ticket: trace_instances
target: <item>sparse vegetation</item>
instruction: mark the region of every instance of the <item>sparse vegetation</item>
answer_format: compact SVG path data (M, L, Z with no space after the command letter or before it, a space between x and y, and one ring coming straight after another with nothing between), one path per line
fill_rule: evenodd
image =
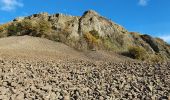
M4 29L3 26L0 26L0 31L1 33Z
M37 37L38 36L42 36L40 37L44 36L43 37L47 35L49 35L47 34L51 31L51 27L52 27L50 23L51 22L49 22L45 20L41 20L37 21L36 25L37 23L36 28Z
M94 30L93 30L88 33L92 33L90 34L97 39L101 38L100 37L98 31Z
M99 33L97 31L93 30L84 34L84 37L87 43L88 43L89 49L95 49L99 47L100 40L99 35Z
M36 30L34 28L36 27L34 26L33 25L31 20L24 20L22 21L13 23L9 25L7 29L8 31L8 36L19 35L28 35L32 33L32 32Z
M165 57L164 57L160 54L154 54L149 56L149 61L154 63L163 62L165 61Z
M48 35L46 34L50 31L51 27L51 24L47 21L43 20L33 21L29 19L27 19L17 22L13 23L9 25L7 31L8 29L8 36L19 35L27 35L36 36L40 36L40 37L44 35Z
M2 24L4 25L0 25L0 32L1 32L7 29L8 25L9 24Z
M18 29L20 28L16 26L18 25L12 24L10 26L9 24L8 31L8 36L17 35L17 32L21 31Z
M131 46L128 48L128 52L122 52L121 54L125 56L130 57L134 59L148 61L146 62L153 63L157 63L167 61L167 59L165 55L164 57L161 53L151 54L153 53L148 53L144 48L135 46Z
M146 50L144 48L135 46L131 46L130 48L129 46L128 52L129 56L135 59L141 60L145 60L146 59L148 55Z
M114 50L115 48L112 42L111 43L111 39L108 37L104 37L106 38L102 38L102 42L105 49L108 50Z
M68 34L66 31L61 31L63 32L58 33L58 38L59 42L61 42L66 43L67 42Z
M8 24L2 24L4 25L0 25L0 37L6 37L7 35L7 30Z
M123 46L124 42L124 38L123 34L121 34L117 37L116 38L116 43L117 41L119 45L120 43L120 46ZM119 34L119 33L118 32L118 34Z

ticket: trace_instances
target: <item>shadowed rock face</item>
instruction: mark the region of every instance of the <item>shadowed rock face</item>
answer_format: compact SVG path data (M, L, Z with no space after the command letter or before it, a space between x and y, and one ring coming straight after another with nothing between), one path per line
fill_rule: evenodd
M56 41L59 41L77 49L88 49L89 45L96 44L94 43L89 44L88 42L90 41L84 39L85 34L95 30L97 34L99 37L97 44L97 49L109 49L120 52L126 52L130 46L138 46L143 48L150 54L154 54L159 53L169 59L170 55L170 49L168 45L164 41L160 41L160 39L155 39L148 35L142 35L138 33L132 32L128 32L126 29L119 25L101 16L96 12L92 10L90 10L85 12L82 16L74 16L59 14L50 15L47 13L43 13L31 15L31 16L14 19L15 20L8 25L16 23L21 22L28 19L34 23L38 21L46 21L50 23L51 25L51 30L49 31L45 34L46 38ZM3 33L8 33L8 31L4 32L0 31L1 35ZM95 48L96 50L96 45L91 47L94 49ZM91 40L92 43L95 40ZM33 35L31 34L26 34L29 35ZM21 34L19 35L23 35L25 34ZM1 36L5 36L7 35L3 35Z
M145 42L149 44L154 51L158 53L160 51L157 43L156 42L151 36L147 35L142 35L141 37Z

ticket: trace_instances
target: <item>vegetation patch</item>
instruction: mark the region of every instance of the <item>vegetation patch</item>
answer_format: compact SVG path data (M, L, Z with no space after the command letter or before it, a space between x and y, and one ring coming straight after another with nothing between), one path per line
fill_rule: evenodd
M0 26L0 31L1 33L4 29L4 27L2 26Z
M88 49L94 49L92 50L96 49L94 50L99 49L100 43L100 37L98 31L94 30L88 32L84 34L83 35L84 39L87 43L88 47Z
M40 37L44 35L48 35L48 31L49 33L51 29L51 25L48 21L42 20L33 21L28 19L26 19L24 20L10 24L7 29L8 31L8 36L12 36L16 35L20 36L21 35L27 35L36 36Z
M108 37L104 37L106 38L102 38L102 42L105 49L108 50L115 50L115 47L112 42L110 38Z
M164 62L166 59L164 56L158 53L156 54L150 55L148 60L153 63Z
M89 49L94 49L98 47L99 45L99 41L98 37L97 39L95 35L89 32L88 32L84 34L83 34L86 41L88 43Z
M144 48L135 46L132 46L128 48L128 54L131 58L140 60L144 60L148 57L148 53L147 52Z

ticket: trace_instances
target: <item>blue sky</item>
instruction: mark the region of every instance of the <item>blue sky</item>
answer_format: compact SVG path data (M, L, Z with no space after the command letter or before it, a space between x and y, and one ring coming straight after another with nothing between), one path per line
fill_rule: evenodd
M123 26L130 31L133 31L152 35L153 36L162 38L168 42L170 42L170 0L0 0L0 22L1 24L9 21L17 17L21 16L25 16L41 12L47 12L51 14L57 13L61 13L81 16L83 12L87 10L92 9L96 11L102 15Z

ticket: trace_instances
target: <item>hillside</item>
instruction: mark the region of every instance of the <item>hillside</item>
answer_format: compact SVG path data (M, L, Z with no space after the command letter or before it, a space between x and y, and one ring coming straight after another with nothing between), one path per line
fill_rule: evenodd
M0 38L0 55L1 59L22 59L37 60L48 61L53 60L58 61L56 60L71 59L76 59L90 61L96 62L97 61L113 61L113 60L117 62L131 61L133 60L126 58L128 57L123 57L113 52L106 52L101 50L99 51L87 51L81 52L62 43L53 41L43 38L28 36L24 35L26 36L14 36L2 38Z
M154 64L133 60L123 56L118 55L113 52L99 50L95 51L88 51L80 52L62 43L53 41L43 38L28 36L12 36L10 37L0 38L0 100L25 100L29 99L48 100L77 100L82 99L87 100L91 99L100 100L114 100L118 99L137 100L170 100L170 76L169 78L170 70L170 63L168 62Z
M50 15L46 13L36 14L26 17L14 19L15 20L0 26L0 100L170 100L170 62L168 61L170 54L170 47L167 43L160 39L145 35L133 32L129 32L121 26L101 16L97 13L91 10L86 12L80 17L72 16L68 16L60 14ZM132 55L137 55L135 59L131 59Z
M170 58L170 48L169 44L168 44L161 39L157 38L154 38L148 35L144 35L139 33L134 32L130 32L121 26L101 16L96 12L92 10L90 10L85 12L82 16L71 16L67 15L59 14L50 15L46 13L35 14L27 17L22 17L14 19L13 21L6 24L0 26L0 36L2 37L13 36L18 36L27 35L46 38L54 41L61 42L65 44L78 50L84 51L89 50L106 50L113 51L117 52L121 54L125 54L129 52L129 48L132 48L137 47L142 49L147 52L145 54L150 55L146 57L145 58L145 59L151 57L155 58L159 57L164 60Z

